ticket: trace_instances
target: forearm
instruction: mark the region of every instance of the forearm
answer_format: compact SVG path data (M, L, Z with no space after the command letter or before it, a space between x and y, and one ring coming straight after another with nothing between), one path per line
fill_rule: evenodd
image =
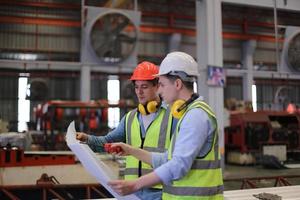
M137 159L150 165L152 165L152 158L151 153L145 150L137 148L132 147L129 151L128 153L133 156L137 158Z
M129 181L125 180L113 180L108 182L108 183L117 193L121 195L125 195L130 194L142 189L143 188L149 187L156 184L161 182L160 178L153 172L151 173L146 175L139 178L138 179Z
M89 135L87 141L87 143L91 149L95 152L104 152L104 147L103 147L106 142L107 144L106 138L105 140L104 136L95 136Z
M159 179L159 175L158 177L155 172L150 172L152 173L147 174L143 176L142 176L136 180L136 185L139 190L143 188L147 188L162 182L160 178Z

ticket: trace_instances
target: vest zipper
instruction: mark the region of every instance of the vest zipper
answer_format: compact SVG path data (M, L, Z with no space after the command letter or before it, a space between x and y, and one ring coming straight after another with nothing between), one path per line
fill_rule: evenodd
M139 160L138 176L139 177L143 176L142 175L142 161ZM141 147L139 148L143 149L145 138L142 138L141 136Z

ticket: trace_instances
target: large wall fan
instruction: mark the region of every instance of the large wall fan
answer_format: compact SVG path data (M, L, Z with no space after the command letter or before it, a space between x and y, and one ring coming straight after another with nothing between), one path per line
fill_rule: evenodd
M135 66L137 62L137 46L138 28L140 21L140 12L134 11L127 11L102 8L92 7L87 7L87 14L86 21L83 32L83 39L81 51L81 61L85 63L94 63L106 65L113 65L124 64Z
M287 27L285 34L285 39L283 48L282 53L281 66L282 72L300 73L300 27Z
M46 79L38 78L33 78L29 80L29 84L27 86L26 99L32 100L35 101L43 101L47 99L48 97L48 82Z

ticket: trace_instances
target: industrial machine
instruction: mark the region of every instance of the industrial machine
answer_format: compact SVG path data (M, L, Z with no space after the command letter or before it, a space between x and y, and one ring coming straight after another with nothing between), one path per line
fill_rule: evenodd
M104 187L100 185L98 181L88 173L85 169L77 160L74 154L70 151L40 151L36 152L30 151L25 152L20 148L7 146L5 147L0 147L0 199L3 200L16 199L14 200L23 199L85 199L111 197ZM107 164L116 174L120 174L119 172L122 160L115 162L116 158L106 154L97 154L97 157Z
M0 167L21 167L30 166L51 165L60 165L75 164L75 157L72 153L68 151L62 152L49 152L41 151L37 152L29 151L25 153L24 152L23 150L15 147L9 148L11 147L2 147L4 148L0 148Z
M120 108L121 115L127 112L134 107L133 103L131 101L121 100L117 103L112 104L105 100L90 101L86 102L80 101L69 101L53 100L49 101L35 109L35 119L36 129L43 132L45 134L40 134L43 138L42 145L40 142L34 143L40 145L42 150L60 150L60 151L69 149L65 144L64 137L65 131L68 125L71 121L75 121L77 130L82 132L91 133L98 135L102 135L109 131L108 122L108 108ZM34 140L41 140L36 138L35 136Z
M245 164L251 164L256 163L256 159L262 155L269 155L276 156L279 161L295 160L299 158L300 148L300 114L295 113L291 114L287 112L269 111L260 111L258 112L254 112L232 113L230 117L230 126L225 129L225 137L226 159L228 163Z

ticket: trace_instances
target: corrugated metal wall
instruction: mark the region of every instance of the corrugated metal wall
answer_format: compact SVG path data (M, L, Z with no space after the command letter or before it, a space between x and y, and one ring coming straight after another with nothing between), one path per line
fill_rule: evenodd
M0 118L6 121L7 121L11 122L11 126L14 126L15 129L18 117L18 77L10 76L0 76Z
M81 16L80 9L56 9L44 7L40 7L1 5L0 14L7 18L7 23L0 23L0 48L3 50L0 58L5 59L30 60L38 60L79 61L80 45L80 27L58 25L60 24L60 20L78 21L79 25ZM50 21L48 26L46 20L56 20L57 25L51 25ZM25 24L20 23L23 18L27 20ZM67 3L67 1L60 1L60 3Z
M91 98L92 100L107 99L107 87L108 75L104 75L96 73L94 73L92 74L91 83Z
M242 100L243 98L243 92L242 79L240 78L230 78L226 80L226 84L224 88L224 100L233 98L237 100Z

